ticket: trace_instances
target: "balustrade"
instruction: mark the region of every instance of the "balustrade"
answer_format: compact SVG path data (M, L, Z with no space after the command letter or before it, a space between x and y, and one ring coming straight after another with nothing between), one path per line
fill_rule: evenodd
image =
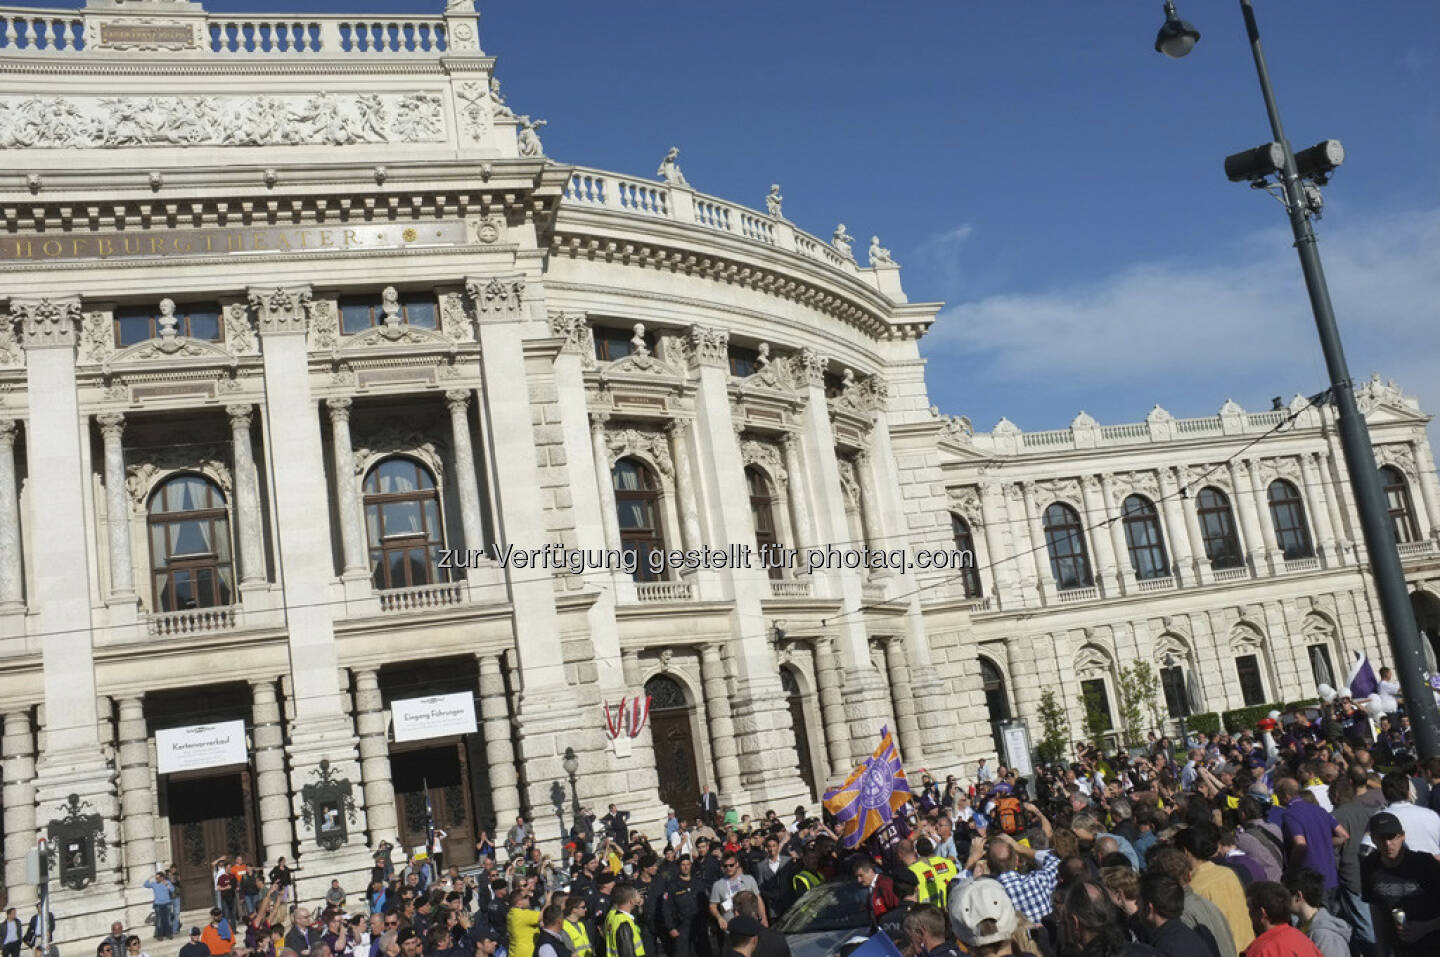
M155 613L148 616L147 628L149 635L163 637L208 633L233 629L237 626L237 615L235 606L224 606Z

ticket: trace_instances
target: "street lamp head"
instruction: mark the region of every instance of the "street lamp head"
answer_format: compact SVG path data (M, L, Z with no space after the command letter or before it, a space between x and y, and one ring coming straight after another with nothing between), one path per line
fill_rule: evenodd
M1166 0L1165 7L1166 20L1158 32L1154 49L1173 59L1182 58L1192 50L1200 38L1200 33L1192 24L1179 18L1173 0Z
M1295 154L1297 170L1301 178L1311 180L1321 185L1327 182L1330 174L1344 162L1345 154L1342 144L1336 139L1328 139Z
M1272 142L1226 157L1223 165L1228 179L1233 182L1260 182L1284 168L1285 157L1283 148L1279 142Z
M567 747L562 760L562 766L567 775L572 778L577 774L579 763L578 758L574 751L573 747Z

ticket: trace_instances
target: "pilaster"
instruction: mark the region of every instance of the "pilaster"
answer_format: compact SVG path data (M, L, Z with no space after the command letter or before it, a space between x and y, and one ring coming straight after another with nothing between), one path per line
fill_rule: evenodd
M450 417L455 470L461 509L462 529L467 549L478 551L484 548L483 519L471 435L468 407L471 394L468 390L449 390L444 394Z
M350 417L353 401L350 397L333 397L325 400L331 429L332 457L334 461L334 484L341 535L344 567L343 578L360 580L367 578L367 544L362 523L362 507L357 480L352 438L350 430Z
M15 446L20 424L14 419L0 419L0 613L17 612L23 614L24 606L22 552L19 515L18 485L15 455Z
M358 744L369 828L369 847L377 847L380 840L399 834L395 796L391 775L387 735L387 721L376 668L356 668L355 673L355 709Z
M252 692L252 731L262 850L268 863L283 857L294 858L294 831L285 770L284 733L281 711L273 678L250 681Z
M264 588L268 582L264 548L262 509L257 468L253 452L251 434L251 419L255 408L249 403L238 403L225 406L231 427L232 453L235 469L235 479L241 584L242 591L248 588Z
M4 768L3 806L5 882L10 905L23 913L37 899L36 890L25 878L25 856L35 845L37 835L35 778L35 740L29 708L5 712L3 720L3 743Z
M104 479L107 513L106 523L110 572L109 599L117 603L135 602L130 531L130 509L125 480L123 441L125 418L123 414L109 413L96 416L102 434L104 463Z

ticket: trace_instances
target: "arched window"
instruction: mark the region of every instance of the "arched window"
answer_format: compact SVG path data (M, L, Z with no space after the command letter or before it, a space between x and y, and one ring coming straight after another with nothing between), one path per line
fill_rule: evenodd
M962 581L965 598L979 598L983 595L978 569L974 562L975 551L973 533L967 522L959 516L951 513L952 534L956 550L970 556L969 563L962 568Z
M1397 544L1417 541L1420 537L1406 480L1399 470L1390 466L1384 466L1379 472L1394 536Z
M395 457L383 460L369 470L363 483L364 501L373 584L378 589L393 589L429 584L444 576L438 561L443 539L438 497L434 477L428 469L411 459Z
M1123 518L1125 535L1132 567L1138 580L1144 580L1167 577L1171 574L1156 509L1153 503L1143 496L1131 495L1123 503Z
M762 555L774 553L773 546L778 545L778 528L776 522L776 514L779 503L775 496L769 479L759 467L751 465L744 469L758 549ZM783 578L783 569L779 561L771 561L767 570L769 577L777 580ZM766 552L766 546L772 546L770 551Z
M233 564L228 513L223 493L212 481L198 474L183 473L166 480L150 497L148 515L155 608L160 612L229 605L233 603Z
M653 572L649 566L649 557L652 551L665 551L660 508L660 487L652 470L638 459L626 457L617 460L612 469L612 478L622 550L635 556L635 571L632 577L637 581L659 580L665 576L661 573Z
M651 712L682 710L688 709L688 704L684 691L678 682L668 675L658 674L647 680L644 687L646 695L651 698Z
M1271 482L1267 495L1277 541L1286 560L1314 557L1313 548L1308 529L1303 502L1296 488L1284 479Z
M1227 496L1221 491L1213 487L1206 487L1199 492L1196 503L1198 520L1201 530L1205 553L1213 569L1223 569L1243 566L1244 560L1237 535L1232 509Z
M1061 503L1054 503L1047 508L1044 514L1044 532L1053 576L1059 589L1087 587L1094 585L1088 558L1083 530L1078 514L1070 507Z

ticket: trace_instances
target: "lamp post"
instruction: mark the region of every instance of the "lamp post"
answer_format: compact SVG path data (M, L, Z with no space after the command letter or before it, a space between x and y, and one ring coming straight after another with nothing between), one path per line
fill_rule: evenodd
M578 757L572 747L567 746L562 759L562 766L569 778L572 807L572 822L578 822L581 811L576 783L579 764Z
M1254 186L1265 186L1268 175L1276 175L1282 191L1331 384L1330 395L1337 411L1340 439L1355 498L1380 606L1421 757L1440 757L1440 719L1424 673L1424 657L1381 485L1366 422L1358 409L1310 219L1319 209L1319 189L1302 181L1302 163L1305 177L1320 186L1343 157L1338 143L1330 140L1303 152L1301 165L1285 136L1263 53L1251 0L1239 0L1273 137L1274 143L1226 159L1227 174L1233 179L1251 179ZM1173 0L1165 0L1166 21L1156 38L1156 50L1172 58L1184 57L1201 36L1193 26L1179 18Z

